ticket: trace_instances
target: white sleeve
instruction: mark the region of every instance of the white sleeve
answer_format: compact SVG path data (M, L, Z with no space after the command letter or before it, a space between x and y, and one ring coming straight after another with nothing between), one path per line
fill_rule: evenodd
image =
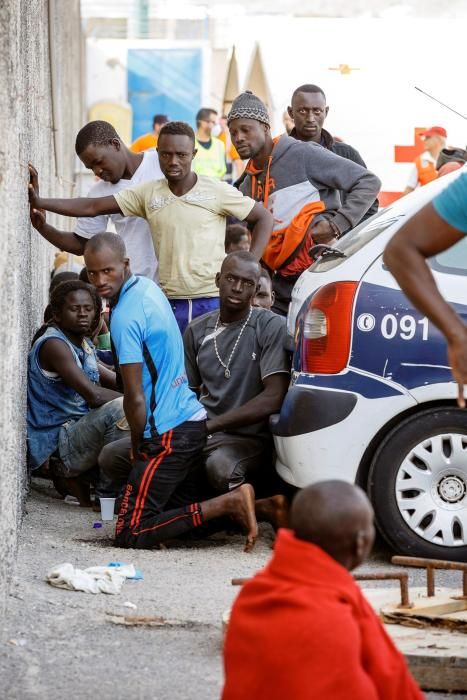
M413 164L407 181L406 186L412 188L412 189L416 189L418 184L418 172L417 168L415 164Z
M100 215L95 217L81 217L77 219L74 232L77 235L88 239L97 234L106 232L108 224L110 218L109 215ZM108 196L114 194L106 189L102 191L103 182L96 182L90 189L87 195L89 198Z
M95 217L81 217L77 219L74 231L76 235L89 239L96 234L106 232L108 223L110 217L107 215L100 215Z

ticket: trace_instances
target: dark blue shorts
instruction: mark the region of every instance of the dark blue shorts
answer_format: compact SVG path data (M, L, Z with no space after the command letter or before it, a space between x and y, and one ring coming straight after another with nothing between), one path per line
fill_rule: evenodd
M206 297L208 298L184 299L169 299L173 311L178 325L181 332L183 334L186 327L195 318L219 308L219 297Z

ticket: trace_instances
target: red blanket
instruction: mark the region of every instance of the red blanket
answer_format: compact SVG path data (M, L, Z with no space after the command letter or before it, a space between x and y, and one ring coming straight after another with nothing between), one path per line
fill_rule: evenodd
M409 673L404 658L396 648L350 574L344 568L318 547L297 539L290 530L280 530L272 559L265 569L244 585L233 607L225 642L224 657L226 682L221 700L420 700L424 697Z

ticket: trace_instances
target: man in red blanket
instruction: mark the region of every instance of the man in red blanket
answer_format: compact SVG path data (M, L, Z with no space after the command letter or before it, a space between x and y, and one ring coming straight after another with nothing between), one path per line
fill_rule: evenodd
M226 680L222 700L319 700L422 700L423 696L408 671L404 658L395 647L349 572L363 562L369 554L374 540L373 512L364 492L351 484L339 481L325 481L304 489L294 499L291 511L291 530L280 529L272 559L265 569L244 585L233 607L226 638L224 654Z

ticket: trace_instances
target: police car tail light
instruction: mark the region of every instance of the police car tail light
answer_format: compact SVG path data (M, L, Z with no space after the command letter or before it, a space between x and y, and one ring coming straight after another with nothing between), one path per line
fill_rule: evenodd
M302 368L304 372L328 374L338 373L344 369L347 364L350 350L353 302L358 282L340 282L329 284L321 288L312 298L303 320L302 345Z

